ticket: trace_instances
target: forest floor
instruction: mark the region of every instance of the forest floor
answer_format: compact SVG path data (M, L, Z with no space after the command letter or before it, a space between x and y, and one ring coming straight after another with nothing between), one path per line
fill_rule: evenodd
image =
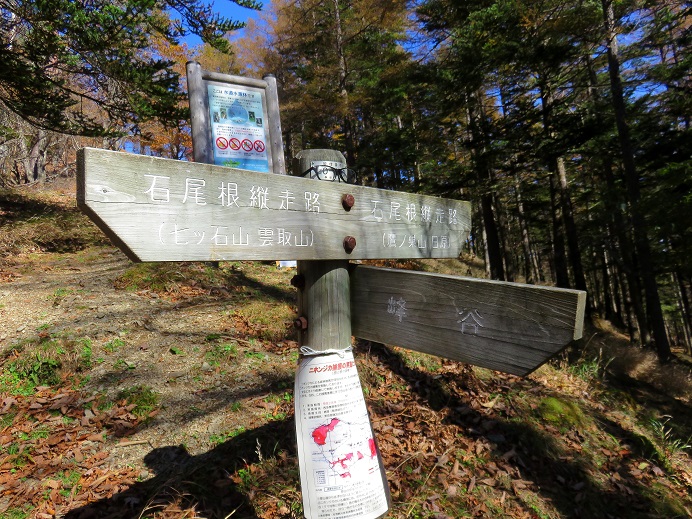
M218 268L198 263L133 264L76 208L74 186L68 181L43 187L0 192L0 519L260 518L302 518L293 406L293 385L298 347L291 324L295 314L295 290L288 283L294 272L261 262L222 262ZM682 357L661 368L652 353L630 345L625 336L604 322L587 323L584 337L563 354L524 379L379 344L355 342L355 358L392 493L391 518L692 518L692 387L691 364ZM476 262L450 261L409 262L404 266L438 272L483 275Z

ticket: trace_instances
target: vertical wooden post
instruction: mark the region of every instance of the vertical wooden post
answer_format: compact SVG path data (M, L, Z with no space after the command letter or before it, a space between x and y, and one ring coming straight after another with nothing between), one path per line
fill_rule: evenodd
M278 97L278 90L277 81L274 75L268 74L262 78L267 83L266 93L268 121L266 121L269 133L268 138L271 144L271 148L273 168L273 172L279 174L286 174L286 168L284 156L283 144Z
M305 320L297 323L301 333L300 344L315 351L343 350L349 347L351 343L350 284L347 260L335 260L331 261L298 261L298 274L301 278L300 284L305 287L300 291L298 302L299 313ZM298 176L310 169L312 163L326 161L346 165L345 156L336 150L303 150L297 155L293 165L294 175ZM335 236L334 240L342 240L346 237Z
M322 517L325 512L333 513L332 517L339 517L345 512L340 503L361 499L361 518L372 519L383 517L392 505L383 462L373 433L352 354L349 350L351 346L351 322L349 262L345 260L298 261L298 273L293 283L299 290L299 317L295 322L300 331L301 359L298 369L295 392L296 423L304 514L307 519ZM304 150L298 154L293 164L294 175L302 175L314 165L327 163L332 166L346 168L346 159L340 152L333 150ZM335 449L326 456L343 456L341 480L321 467L325 463L315 460L315 456L327 442L327 434L343 435L343 432L332 432L341 427L354 431L330 444ZM337 236L333 238L340 241L349 253L357 245L353 236ZM368 474L358 473L360 466L356 460L370 458ZM337 478L328 493L325 481L333 477ZM320 417L316 423L310 409ZM339 451L348 445L351 452ZM354 463L354 473L346 464ZM321 486L312 482L323 478ZM314 395L321 392L324 396L316 399ZM306 372L324 375L305 375Z
M340 260L331 261L298 261L298 275L302 277L304 288L300 290L298 307L300 315L306 321L298 320L299 328L308 327L300 330L301 337L300 344L317 352L323 352L329 350L346 350L351 344L350 285L348 269L348 261Z
M211 139L211 128L207 94L203 79L201 65L197 62L191 61L186 64L187 73L188 91L190 107L193 148L193 156L195 162L214 164L213 149Z

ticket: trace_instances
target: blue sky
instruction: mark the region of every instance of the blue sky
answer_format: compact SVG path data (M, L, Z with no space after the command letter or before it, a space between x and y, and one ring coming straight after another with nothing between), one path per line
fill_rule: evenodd
M249 17L257 16L259 12L239 6L230 0L213 0L212 4L217 12L225 17L239 21L247 21ZM266 0L262 2L264 5L268 5L269 1Z
M246 22L251 18L259 16L260 12L239 6L230 0L211 0L211 3L216 13L221 15L226 18L236 21ZM182 40L192 47L201 44L201 39L194 35L188 35ZM271 0L265 0L262 2L264 6L269 6ZM242 33L242 29L234 34L239 35ZM174 17L179 18L178 14L174 12Z

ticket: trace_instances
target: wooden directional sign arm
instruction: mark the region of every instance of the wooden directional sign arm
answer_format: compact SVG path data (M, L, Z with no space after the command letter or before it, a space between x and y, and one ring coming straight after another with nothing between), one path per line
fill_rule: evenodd
M273 260L284 259L348 259L458 257L470 230L470 206L468 202L369 188L334 182L317 182L309 179L255 172L224 167L86 148L79 151L78 160L78 204L133 260L146 261ZM355 203L350 207L343 202L348 194ZM345 246L347 236L353 239Z
M526 375L537 368L582 334L586 294L580 291L409 271L357 266L351 274L352 283L351 292L352 331L355 336L518 375Z

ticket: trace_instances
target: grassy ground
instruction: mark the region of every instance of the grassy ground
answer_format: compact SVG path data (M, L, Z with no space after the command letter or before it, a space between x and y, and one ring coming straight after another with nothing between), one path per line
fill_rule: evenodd
M295 314L291 272L260 262L221 263L218 269L204 264L131 264L76 210L71 185L45 192L0 192L0 518L295 518L302 515L293 415L293 379L298 351L290 324ZM555 360L524 379L383 345L361 342L355 344L358 369L392 493L391 518L519 517L538 518L671 518L692 516L690 365L680 361L661 368L650 353L634 347L606 322L587 324L585 338ZM481 275L477 262L409 262L401 266L439 272Z

